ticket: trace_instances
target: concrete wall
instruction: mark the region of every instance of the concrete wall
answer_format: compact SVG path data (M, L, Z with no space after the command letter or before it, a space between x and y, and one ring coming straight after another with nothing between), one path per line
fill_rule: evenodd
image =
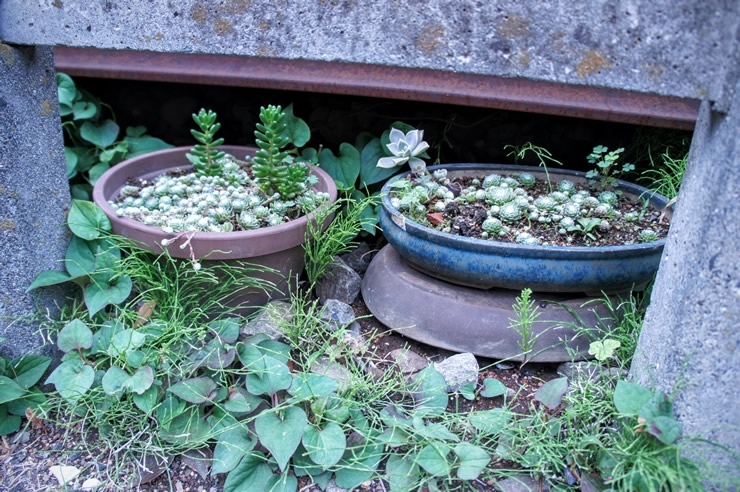
M28 352L49 352L51 347L42 347L44 341L38 331L39 323L32 318L39 310L54 309L57 300L61 303L64 290L52 288L26 294L25 290L41 270L62 269L60 260L64 257L68 240L65 220L70 201L67 179L52 53L49 47L14 47L0 43L0 146L0 336L7 339L0 347L0 354L11 359Z
M5 0L0 3L0 39L16 43L98 47L158 51L236 54L277 58L356 62L394 66L431 68L449 71L612 87L692 98L706 97L727 107L722 83L732 65L719 63L734 42L738 19L738 3L730 0L621 0L541 0L524 2L517 0L480 1L472 0L439 1L325 0L310 3L299 0L182 0L177 2L77 0Z

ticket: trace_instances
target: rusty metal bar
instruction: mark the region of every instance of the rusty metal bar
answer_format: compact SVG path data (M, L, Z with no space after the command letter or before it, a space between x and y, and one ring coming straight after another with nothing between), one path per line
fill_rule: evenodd
M292 60L226 55L168 53L64 47L54 47L56 69L74 76L262 88L361 96L429 102L557 115L632 124L693 130L699 107L698 100L587 86L569 85L515 78L507 78L421 69L307 60Z

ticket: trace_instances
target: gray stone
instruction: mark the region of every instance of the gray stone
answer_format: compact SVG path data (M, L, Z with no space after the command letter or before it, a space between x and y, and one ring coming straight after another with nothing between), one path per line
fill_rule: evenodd
M388 353L388 357L390 357L400 369L403 375L412 375L424 369L429 365L429 361L425 358L407 348L396 349Z
M440 362L434 363L434 367L444 378L447 384L447 392L453 392L458 391L461 387L467 384L477 382L479 367L478 363L474 355L470 353L465 353L452 356Z
M343 334L343 340L347 347L349 348L353 355L363 355L368 349L369 344L362 334L359 323L355 322L352 322Z
M338 391L341 392L345 391L351 382L352 378L352 375L346 367L339 363L331 360L327 357L320 357L311 365L310 370L313 373L329 377L335 380L339 385Z
M242 327L241 332L243 335L250 336L263 333L275 340L282 338L285 334L284 323L292 320L295 315L289 302L279 300L270 302Z
M39 273L46 270L63 270L62 263L69 239L66 217L70 202L52 53L49 47L15 47L0 43L0 155L0 338L7 339L0 344L0 355L12 359L27 353L54 354L55 346L47 341L39 331L38 319L32 318L39 313L55 317L67 293L72 292L72 285L46 287L26 293L28 287Z
M359 274L363 274L367 269L376 251L371 251L369 245L366 243L362 242L351 252L340 256L341 259L351 268Z
M325 492L348 492L348 489L343 488L338 486L333 478L327 483L326 487Z
M320 313L320 319L324 321L328 330L332 332L342 329L350 325L355 319L355 313L353 307L346 303L335 299L329 299L325 301Z
M320 302L325 303L330 299L334 299L349 304L355 301L360 291L362 279L358 273L356 272L345 263L340 258L336 257L332 263L328 266L327 271L318 281L315 290Z
M519 476L512 477L499 481L497 481L495 485L495 490L501 492L546 492L550 490L548 484L545 480L539 479L526 475L521 475Z

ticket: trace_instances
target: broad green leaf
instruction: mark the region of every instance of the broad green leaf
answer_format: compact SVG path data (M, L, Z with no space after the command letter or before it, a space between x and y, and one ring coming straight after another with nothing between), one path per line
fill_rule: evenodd
M413 416L413 426L417 433L422 436L434 440L447 440L456 442L460 441L458 437L447 429L442 423L426 422L421 418L417 416Z
M273 475L272 471L267 463L267 458L261 453L255 452L247 454L236 467L227 475L224 485L223 492L251 492L264 491L268 481Z
M590 344L589 347L588 353L592 355L599 361L603 361L613 356L615 350L621 346L621 343L619 341L611 339L606 339L603 341L595 341Z
M133 396L133 400L136 406L148 416L157 406L159 395L159 389L155 386L150 386L147 390L140 394L136 393Z
M235 343L239 335L240 329L238 321L234 318L227 318L213 321L207 327L226 343Z
M76 101L73 106L73 120L88 119L93 118L97 112L97 107L93 102L87 101Z
M14 375L13 379L20 386L25 389L29 389L39 381L51 362L51 358L39 355L25 355L11 361L11 365L12 371Z
M420 471L413 459L409 459L409 457L396 454L391 454L388 458L385 467L387 480L388 479L391 491L407 491L414 490L414 486L417 485L420 478Z
M72 78L68 75L60 72L56 74L56 79L58 94L58 98L60 105L64 105L70 108L70 113L72 107L73 107L77 92L75 84Z
M178 398L173 393L166 393L162 404L157 407L156 414L159 425L168 430L170 425L175 418L183 413L186 407L186 402Z
M653 395L651 391L635 383L623 380L619 380L616 385L613 398L615 406L618 412L625 415L637 415L641 407L650 400Z
M539 388L535 394L535 399L539 401L552 410L559 406L568 388L568 381L567 377L562 377L549 381Z
M273 395L279 391L289 388L292 382L292 378L288 366L284 363L270 356L264 355L247 367L251 369L246 378L247 390L251 393L257 395Z
M91 349L92 354L105 353L107 352L114 336L125 329L124 325L119 320L108 320L93 334L93 343Z
M485 378L483 382L483 388L480 393L481 396L489 398L505 395L507 394L507 387L500 381L494 378Z
M146 340L146 336L137 330L131 329L122 329L124 330L117 331L113 334L107 352L109 356L116 357L123 355L128 351L137 349L143 345Z
M96 126L88 121L84 122L80 127L80 136L87 141L100 148L103 149L113 144L117 138L120 130L119 126L113 121L107 118L100 126Z
M310 140L311 134L310 129L304 120L294 115L293 110L293 104L289 104L284 110L286 116L285 121L287 127L286 130L293 145L298 148L302 147Z
M137 394L142 394L150 388L154 381L154 371L149 365L140 367L139 367L126 383L126 389Z
M60 284L72 280L72 277L67 273L54 270L47 270L39 273L32 283L26 290L27 292L37 288L42 287Z
M4 436L16 432L20 428L21 420L21 416L12 415L8 415L5 406L0 406L0 436Z
M132 289L132 279L127 275L121 275L115 279L115 283L108 284L100 283L94 283L87 286L84 291L84 297L86 305L92 316L110 304L117 305L123 303L128 297Z
M64 352L68 352L81 349L87 349L91 347L93 342L93 334L89 327L84 322L79 319L74 319L62 328L59 333L57 339L57 344L60 350Z
M66 172L68 180L74 178L78 173L78 160L79 160L74 148L66 146L64 148L65 154L66 168Z
M274 358L275 359L286 364L291 358L291 347L287 344L275 340L267 339L257 343L257 348L264 354Z
M88 241L73 235L68 246L64 262L68 273L74 278L78 277L89 276L94 272L96 260L95 251L95 243L92 241Z
M247 391L240 388L230 388L228 400L225 401L223 405L225 410L233 414L240 415L250 412L259 405L262 399L248 393Z
M324 429L320 429L311 424L307 425L304 430L302 442L311 459L325 470L339 462L343 455L346 448L346 439L341 427L337 424L333 422L329 422Z
M376 166L379 159L387 155L384 151L380 139L375 138L362 148L360 160L361 164L360 171L360 188L385 181L398 172L398 168L381 168Z
M338 486L347 489L353 489L373 477L384 454L382 445L378 444L373 445L367 444L359 450L353 449L348 449L340 463L339 467L335 473L335 481Z
M673 413L672 404L669 398L663 392L653 392L650 399L641 406L638 412L638 416L648 420L652 418L660 416L673 417Z
M469 418L470 423L479 431L485 434L492 435L498 435L505 427L511 418L512 416L512 412L503 408L493 408L495 409L478 411L471 414Z
M453 449L458 458L457 476L463 480L473 480L477 478L490 461L491 457L484 449L466 442L461 442Z
M36 387L32 387L26 391L23 397L11 401L6 404L8 413L24 417L28 408L37 409L46 403L46 394Z
M126 128L126 137L133 137L135 138L144 136L146 132L146 127L142 125L137 125L139 126L133 126L135 127L130 126Z
M378 438L379 441L385 445L391 447L398 447L407 445L411 438L407 431L399 427L391 426L382 433Z
M475 400L475 393L476 383L472 382L462 386L458 391L465 399L470 400Z
M183 443L201 443L208 438L211 432L210 426L204 417L202 408L196 406L192 406L185 409L183 413L172 419L168 429L160 428L159 433L161 438L170 442Z
M181 381L170 387L166 390L176 395L183 400L191 403L198 404L210 401L212 394L216 388L216 384L212 379L205 377L198 377Z
M339 383L334 379L324 375L308 373L302 373L293 378L291 386L288 388L288 392L299 400L314 398L321 398L329 395L337 390Z
M295 475L285 472L279 475L274 475L268 479L264 490L267 492L295 492L298 487L298 482Z
M88 240L98 239L101 231L111 231L111 223L107 217L101 209L91 202L73 199L68 216L68 226L75 235L83 239Z
M14 381L6 376L0 376L0 404L1 404L20 398L25 394L25 390Z
M245 426L240 425L221 433L215 447L212 460L213 464L211 473L214 475L221 473L227 473L233 470L237 466L244 456L252 450L257 443L257 439L251 438Z
M447 384L443 376L431 365L421 371L416 375L415 382L419 396L416 405L417 415L424 416L432 416L441 415L446 410L448 397L446 390Z
M95 185L98 180L104 173L110 169L110 164L104 162L96 164L90 168L88 173L88 177L90 184Z
M73 404L85 393L89 390L93 383L95 378L95 370L78 359L74 359L63 362L59 365L46 380L45 384L54 384L56 389L60 394L64 398Z
M129 375L121 368L114 366L108 369L102 379L102 387L106 394L113 395L123 391L125 384L129 380Z
M276 412L262 412L255 420L255 430L262 445L269 450L281 470L284 471L289 460L297 448L302 438L307 419L305 412L300 407L292 406L282 410L278 416Z
M679 422L672 417L664 416L658 416L648 420L646 426L647 432L654 436L664 444L669 445L675 442L680 437L681 431L681 426Z
M319 155L319 166L329 174L334 180L340 190L349 190L353 189L360 172L360 156L358 151L351 145L343 142L340 146L339 156L335 156L329 149L323 149Z
M450 473L450 465L447 459L450 449L448 445L438 442L432 442L424 447L417 456L415 462L428 473L433 476L448 476Z

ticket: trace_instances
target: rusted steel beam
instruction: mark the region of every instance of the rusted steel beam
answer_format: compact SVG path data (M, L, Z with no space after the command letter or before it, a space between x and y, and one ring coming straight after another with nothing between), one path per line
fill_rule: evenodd
M73 76L277 89L419 101L547 114L642 125L692 130L698 113L698 100L587 86L570 85L516 78L507 78L421 69L307 60L290 60L229 55L167 53L63 47L54 48L56 68Z

